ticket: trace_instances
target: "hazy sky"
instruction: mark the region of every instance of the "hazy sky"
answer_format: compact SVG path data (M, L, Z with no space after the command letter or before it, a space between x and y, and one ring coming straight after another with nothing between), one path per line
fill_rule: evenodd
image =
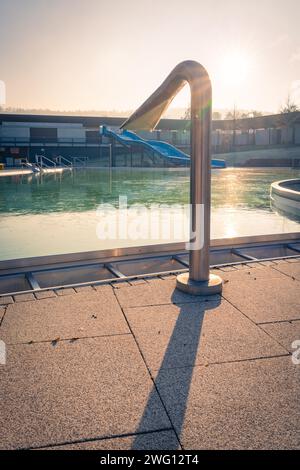
M136 108L154 90L177 63L186 59L198 60L207 68L213 83L213 108L232 108L234 103L240 108L277 111L290 91L300 105L300 0L294 0L127 0L0 0L0 79L6 83L6 106L14 106L71 110L80 109L123 110ZM189 97L186 90L178 96L173 106L185 106Z

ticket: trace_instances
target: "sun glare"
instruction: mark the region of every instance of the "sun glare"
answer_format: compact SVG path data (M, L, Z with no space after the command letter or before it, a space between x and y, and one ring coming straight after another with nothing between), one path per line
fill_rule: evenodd
M222 79L233 86L237 86L244 82L249 76L251 66L251 62L249 57L246 52L238 51L232 51L224 56L222 63Z

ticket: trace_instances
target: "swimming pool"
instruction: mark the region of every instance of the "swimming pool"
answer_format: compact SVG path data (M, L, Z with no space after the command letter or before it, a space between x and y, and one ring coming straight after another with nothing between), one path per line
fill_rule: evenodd
M109 220L97 208L101 205L109 205L109 216L119 211L119 196L126 196L129 207L138 204L144 207L163 204L165 213L169 206L179 213L179 226L181 214L180 207L189 202L189 169L183 168L175 169L159 168L155 169L125 168L106 169L102 168L86 168L60 174L28 175L1 178L0 185L0 260L44 255L98 250L115 247L135 246L166 242L159 238L155 240L122 238L98 239L97 228ZM228 169L212 171L212 211L211 232L212 238L218 238L294 232L300 231L300 221L290 219L273 211L270 205L270 184L276 180L300 177L300 170L266 168Z

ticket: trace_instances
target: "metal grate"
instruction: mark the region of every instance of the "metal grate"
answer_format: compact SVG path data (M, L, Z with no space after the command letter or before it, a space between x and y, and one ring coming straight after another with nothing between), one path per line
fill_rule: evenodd
M141 253L131 256L125 255L117 256L118 252L108 260L102 262L98 261L81 260L81 263L67 262L58 264L55 257L46 257L47 262L37 267L26 268L21 267L25 260L20 260L20 269L16 268L8 270L3 269L0 273L0 295L11 295L22 292L28 292L52 288L81 286L93 284L98 284L153 275L183 272L189 268L189 255L187 251L180 251L155 254ZM235 246L220 246L210 249L210 255L211 267L218 267L227 265L249 263L266 260L300 257L300 236L299 239L282 241L278 243L274 242L264 243L249 243L244 245L240 243Z

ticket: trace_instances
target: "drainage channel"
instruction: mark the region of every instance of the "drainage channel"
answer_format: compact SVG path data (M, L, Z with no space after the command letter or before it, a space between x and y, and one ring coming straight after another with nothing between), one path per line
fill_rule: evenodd
M147 256L140 256L129 259L117 259L102 263L98 261L85 264L74 264L56 268L50 265L37 269L33 269L23 272L15 272L11 274L0 274L0 295L11 295L54 289L73 287L82 287L90 285L98 285L113 282L163 275L174 274L186 271L189 267L189 254L184 252ZM215 268L241 264L290 258L298 258L300 254L300 240L293 243L269 244L257 244L253 246L220 248L210 250L211 268Z

